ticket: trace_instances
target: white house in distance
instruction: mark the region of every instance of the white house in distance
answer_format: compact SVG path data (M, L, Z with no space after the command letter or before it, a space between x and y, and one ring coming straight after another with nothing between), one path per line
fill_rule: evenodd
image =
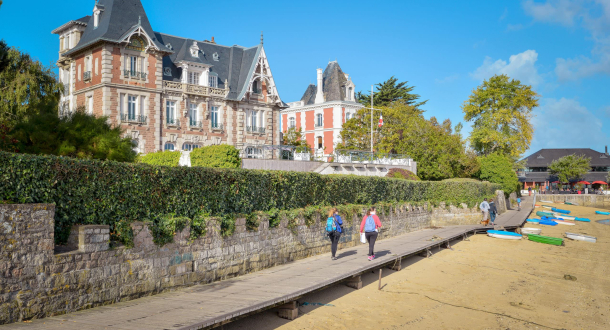
M282 110L282 132L284 133L291 127L300 127L304 137L310 146L314 148L317 154L329 155L333 153L336 146L340 141L340 134L343 124L353 116L363 106L355 101L355 86L349 76L342 71L337 61L331 61L327 66L325 70L317 69L317 86L312 84L309 85L300 101L288 103L288 108Z

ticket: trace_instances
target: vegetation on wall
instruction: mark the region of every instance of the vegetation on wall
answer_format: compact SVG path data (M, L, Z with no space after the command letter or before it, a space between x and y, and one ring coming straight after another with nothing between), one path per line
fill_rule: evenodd
M381 202L431 202L440 201L456 205L463 202L474 205L481 198L492 194L500 187L494 184L471 182L443 182L413 181L375 177L343 176L325 176L314 173L228 169L173 167L163 167L107 161L83 160L65 157L28 155L0 152L0 199L18 203L52 203L56 205L55 221L57 242L66 242L72 224L109 224L113 233L117 223L123 221L150 221L161 215L171 214L192 219L202 211L213 217L222 218L225 231L230 232L232 223L238 214L249 214L257 211L288 210L329 205L361 204L369 205Z
M413 180L417 181L420 180L413 172L400 168L391 168L388 172L386 176L386 177L400 179Z
M149 153L145 155L141 155L137 157L137 162L160 166L169 166L174 167L179 166L179 161L181 156L181 152L171 151L156 151L158 152Z
M196 167L232 168L241 168L242 162L239 154L239 150L233 146L224 144L218 145L208 146L195 149L190 154L191 162L191 166Z

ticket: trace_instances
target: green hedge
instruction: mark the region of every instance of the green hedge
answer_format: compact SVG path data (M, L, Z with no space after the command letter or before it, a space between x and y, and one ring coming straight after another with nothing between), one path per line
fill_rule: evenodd
M232 168L241 168L242 162L239 154L239 150L230 145L222 144L224 145L215 145L198 148L190 152L191 166L196 167Z
M142 156L138 156L137 162L144 163L152 165L167 166L171 166L175 167L179 166L179 161L181 156L181 152L171 151L157 151L159 152L149 153Z
M17 203L54 203L56 207L56 242L66 242L72 224L109 224L113 232L118 222L148 221L162 215L171 214L192 219L198 214L205 213L215 217L225 217L262 211L295 209L315 205L372 204L382 202L404 201L417 202L421 201L476 204L481 198L491 196L499 186L490 183L409 181L376 177L325 175L313 173L232 169L165 167L107 161L83 160L65 157L28 155L0 152L0 199Z

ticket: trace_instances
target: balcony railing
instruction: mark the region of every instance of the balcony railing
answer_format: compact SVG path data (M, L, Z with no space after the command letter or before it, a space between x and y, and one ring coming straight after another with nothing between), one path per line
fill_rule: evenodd
M211 128L211 129L216 130L222 130L220 131L224 130L223 124L219 123L212 123Z
M166 119L166 124L169 126L180 126L180 122L179 119L167 118Z
M124 122L139 123L141 124L146 123L147 119L147 116L140 115L126 114L121 114L121 121Z
M87 71L83 73L83 80L86 81L91 80L91 71Z
M189 127L194 128L202 128L202 123L201 121L197 121L189 120Z
M334 155L334 161L341 163L349 163L372 164L398 165L411 166L411 159L408 155L400 154L377 153L368 151L348 150L335 150Z
M215 88L206 86L187 84L179 82L169 81L164 81L163 84L164 89L167 90L182 91L183 93L202 96L215 96L224 97L228 94L229 90L227 89Z
M264 127L250 126L246 126L246 131L252 133L265 133L265 129Z
M124 77L127 78L135 79L146 80L147 74L148 73L134 71L130 70L124 70Z

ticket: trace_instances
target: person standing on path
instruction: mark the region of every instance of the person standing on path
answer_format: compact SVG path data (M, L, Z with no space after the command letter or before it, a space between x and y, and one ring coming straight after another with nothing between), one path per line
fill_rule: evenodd
M365 216L362 220L360 228L360 233L364 233L365 237L369 244L368 260L371 261L375 258L374 252L374 248L375 242L378 236L378 232L382 225L376 213L376 207L371 207L367 212Z
M328 235L331 241L331 260L337 260L336 255L338 244L342 231L343 222L336 208L331 208L329 211L327 221L327 229ZM329 231L329 223L331 228Z
M521 211L521 198L517 198L518 210L519 211Z
M530 186L528 189L529 196L531 196L532 189Z
M488 219L489 217L489 209L490 207L487 201L487 198L484 198L484 200L480 205L480 210L481 210L483 215L482 220L481 222L485 225L487 225L489 221Z
M495 220L497 213L497 209L493 199L490 199L489 206L489 213L491 221L491 226L495 225Z

